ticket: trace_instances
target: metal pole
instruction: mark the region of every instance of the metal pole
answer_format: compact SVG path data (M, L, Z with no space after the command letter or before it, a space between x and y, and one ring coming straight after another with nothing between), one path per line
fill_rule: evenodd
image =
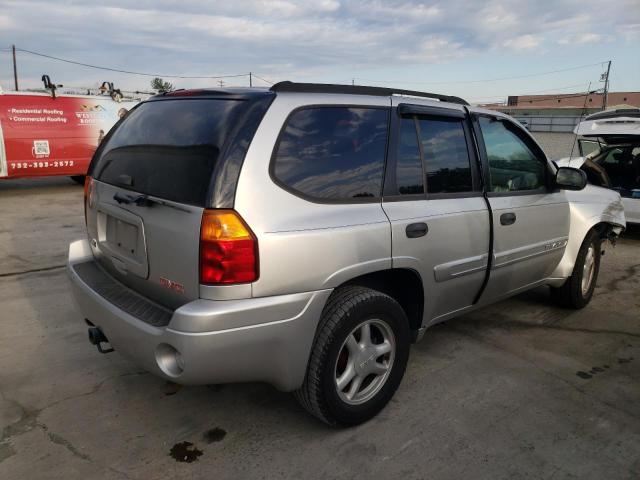
M605 80L604 92L603 99L603 110L606 110L608 98L609 79L609 75L611 66L611 61L609 61L608 64Z
M249 86L252 87L252 72L249 72Z
M18 81L17 69L16 58L16 50L15 45L12 45L13 66L14 78L15 90L17 91L19 90Z

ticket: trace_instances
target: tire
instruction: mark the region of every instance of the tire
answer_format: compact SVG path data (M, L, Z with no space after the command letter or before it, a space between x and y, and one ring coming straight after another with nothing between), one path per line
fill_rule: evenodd
M73 181L79 184L84 185L85 180L85 176L83 175L76 175L70 177Z
M599 271L601 256L601 240L596 230L590 230L584 240L578 253L572 274L562 287L551 289L552 298L562 306L575 309L580 309L586 306L590 301L593 295L596 284Z
M302 406L310 413L329 425L354 425L367 421L383 409L395 392L401 381L405 371L409 353L410 339L408 320L401 306L390 296L374 290L357 286L348 286L335 291L329 299L324 309L315 337L303 385L294 394ZM338 378L345 382L349 377L353 378L338 389Z

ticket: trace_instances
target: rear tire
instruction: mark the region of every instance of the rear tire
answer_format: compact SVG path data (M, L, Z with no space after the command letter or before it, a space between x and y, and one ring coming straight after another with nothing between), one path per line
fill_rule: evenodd
M388 403L399 385L406 369L410 345L410 337L408 321L403 309L394 299L383 293L359 286L350 286L338 290L332 294L322 314L312 349L303 385L294 394L303 407L313 415L329 425L356 425L372 418Z
M83 175L77 175L75 176L71 176L70 178L75 182L79 184L84 185L85 180L85 176Z
M567 280L563 286L558 288L551 288L552 297L559 305L570 308L580 309L586 306L591 300L596 284L599 271L601 256L601 240L597 231L591 229L584 240L578 253L572 274Z

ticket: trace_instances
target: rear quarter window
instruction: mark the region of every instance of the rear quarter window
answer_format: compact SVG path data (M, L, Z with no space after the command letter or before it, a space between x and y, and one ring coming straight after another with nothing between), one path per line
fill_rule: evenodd
M303 107L290 115L282 131L274 153L271 173L277 183L301 196L322 201L354 201L380 198L386 150L389 115L389 108L333 106L327 107Z
M202 99L177 99L153 101L142 104L130 112L98 151L90 174L98 180L138 192L182 203L204 206L213 171L231 131L246 108L247 101L235 100Z

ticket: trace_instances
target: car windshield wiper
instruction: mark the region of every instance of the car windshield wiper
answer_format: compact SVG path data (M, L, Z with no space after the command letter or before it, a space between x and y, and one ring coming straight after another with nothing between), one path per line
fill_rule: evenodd
M156 204L162 205L182 211L191 213L190 209L173 204L159 199L151 198L147 194L133 195L126 195L116 192L112 198L119 204L124 204L128 205L133 204L140 207L150 207Z

